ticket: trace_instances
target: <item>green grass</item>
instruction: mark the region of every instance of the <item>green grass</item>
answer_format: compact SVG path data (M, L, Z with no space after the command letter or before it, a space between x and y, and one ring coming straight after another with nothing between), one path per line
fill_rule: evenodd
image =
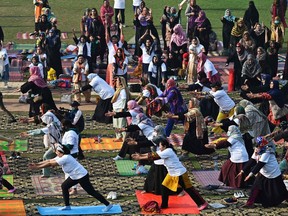
M16 37L17 32L32 32L34 28L34 6L31 1L23 0L1 0L0 14L1 14L0 24L5 32L5 42L12 41L19 43L33 43L33 40L17 40ZM67 32L69 36L69 39L62 42L69 43L73 43L71 39L71 29L74 28L79 32L80 26L80 20L85 8L90 7L88 8L96 7L99 12L103 0L87 0L83 1L77 0L49 0L52 10L58 19L59 29L63 32ZM221 32L222 28L222 24L220 20L227 8L231 9L233 15L239 17L243 17L245 10L248 6L248 0L198 0L197 3L206 13L212 24L213 29L217 33L218 38L222 40ZM160 29L160 25L159 21L165 5L173 6L177 7L177 4L181 2L180 0L146 0L146 5L153 10L154 23L158 30ZM254 0L256 6L260 15L260 21L263 21L268 27L269 25L271 16L269 11L272 1L264 0ZM129 26L123 30L127 40L134 36L134 30L132 24L133 17L132 6L132 0L126 0L126 8L125 12L126 18L126 25ZM184 14L187 5L185 5L182 12L182 22L183 26L186 26L186 18ZM111 5L113 6L114 1L111 1Z

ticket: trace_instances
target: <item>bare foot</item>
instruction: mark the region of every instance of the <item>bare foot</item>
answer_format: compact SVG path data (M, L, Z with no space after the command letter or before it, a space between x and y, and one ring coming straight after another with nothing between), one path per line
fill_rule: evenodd
M183 190L176 196L181 197L185 195L185 194L184 190Z
M118 139L113 140L113 142L123 142L122 138L118 138Z
M141 194L145 194L146 192L147 191L143 190L142 189Z

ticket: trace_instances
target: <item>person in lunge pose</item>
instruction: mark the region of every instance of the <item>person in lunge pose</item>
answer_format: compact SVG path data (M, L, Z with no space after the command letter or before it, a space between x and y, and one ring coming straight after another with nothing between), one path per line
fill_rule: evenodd
M62 145L58 145L56 149L56 155L58 156L53 159L48 160L37 163L33 163L29 164L29 168L33 170L41 169L47 167L58 166L56 165L62 166L63 172L69 175L69 176L61 185L65 206L59 209L62 210L71 210L69 199L69 188L79 183L81 186L87 193L106 205L106 207L102 209L103 212L107 212L114 206L108 202L100 193L95 190L91 183L89 179L89 175L87 171L74 157L70 155L70 151L67 147Z

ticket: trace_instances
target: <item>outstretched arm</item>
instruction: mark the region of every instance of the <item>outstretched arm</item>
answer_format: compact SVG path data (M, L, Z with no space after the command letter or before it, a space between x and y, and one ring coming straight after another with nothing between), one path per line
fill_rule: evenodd
M55 159L49 159L51 160L47 160L40 162L36 163L32 163L28 165L28 168L34 170L35 170L48 167L56 166L58 165Z

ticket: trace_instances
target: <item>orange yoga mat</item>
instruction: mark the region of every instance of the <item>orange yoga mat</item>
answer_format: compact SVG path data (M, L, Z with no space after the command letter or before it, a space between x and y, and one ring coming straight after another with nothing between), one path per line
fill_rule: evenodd
M160 215L161 214L199 214L199 211L196 204L190 197L187 193L184 196L180 197L176 195L170 196L169 197L169 202L168 204L169 208L165 209L161 209ZM136 190L136 195L138 202L140 206L141 207L149 201L153 200L158 202L159 206L161 205L161 196L150 193L146 193L142 194L140 190ZM150 214L152 213L147 213L142 211L141 214Z
M104 138L106 137L100 139L102 140L99 143L96 138L96 141L95 138L82 138L81 141L81 149L84 150L117 150L121 149L122 145L122 142L114 142L113 140L117 138Z
M6 215L13 216L26 216L25 208L23 202L23 200L0 200L0 215L2 216Z

